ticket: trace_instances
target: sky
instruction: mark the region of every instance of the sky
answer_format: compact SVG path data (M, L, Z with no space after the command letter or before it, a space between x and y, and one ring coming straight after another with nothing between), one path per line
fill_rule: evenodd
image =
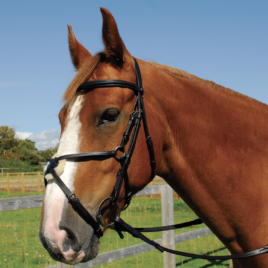
M0 61L0 126L8 126L15 129L18 138L23 139L27 138L36 142L36 147L41 150L57 146L61 129L58 118L58 114L62 106L61 100L65 90L75 74L68 48L68 37L67 24L71 25L77 40L85 46L93 55L104 49L101 36L102 22L100 7L105 7L112 13L117 23L120 35L130 53L137 58L172 66L234 90L268 104L268 1L226 0L182 0L170 1L146 0L102 1L78 0L74 1L66 0L27 1L12 0L8 1L0 1L0 34L1 38Z

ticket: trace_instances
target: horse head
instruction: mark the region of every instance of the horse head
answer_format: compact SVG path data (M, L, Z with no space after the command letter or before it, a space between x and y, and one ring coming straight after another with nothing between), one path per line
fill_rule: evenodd
M79 154L89 152L106 152L114 151L120 145L125 131L129 123L129 119L136 101L136 92L127 88L115 87L98 87L91 90L77 90L81 83L103 80L121 80L137 84L134 61L132 56L127 50L120 36L114 19L110 12L101 7L103 19L103 27L102 34L105 50L94 56L76 40L70 25L69 27L69 45L71 57L77 73L63 97L64 105L59 114L59 118L61 125L61 134L57 153L53 158L71 154ZM82 219L68 202L65 194L55 181L51 174L46 174L47 183L45 196L43 204L39 235L42 243L54 259L71 264L88 261L95 258L99 250L99 237L94 233L93 228ZM95 220L100 203L112 194L118 173L123 163L112 157L101 161L97 159L90 159L90 161L77 161L73 159L62 159L55 170L69 190L78 198L84 207ZM142 127L135 143L135 148L127 171L129 192L133 195L149 183L152 174L149 154L146 148L146 138ZM102 215L106 224L111 223L117 214L124 206L126 202L126 182L122 181L122 186L119 190L117 203L105 202L102 207ZM116 150L117 158L123 157L124 151L120 148ZM155 143L160 134L151 133ZM125 149L128 150L130 146L128 142ZM151 117L150 111L147 118ZM102 227L102 233L106 229Z

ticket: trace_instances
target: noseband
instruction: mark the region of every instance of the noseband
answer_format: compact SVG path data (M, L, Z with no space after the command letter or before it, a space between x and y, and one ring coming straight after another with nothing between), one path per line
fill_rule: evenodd
M107 228L113 225L121 238L124 237L122 232L127 232L136 237L153 246L161 252L165 251L174 254L193 258L197 258L211 260L222 260L246 258L268 253L268 245L256 250L241 254L222 256L207 256L177 251L163 247L154 241L147 238L140 232L154 232L172 230L202 223L200 219L185 223L167 226L150 228L134 228L129 225L120 218L120 209L118 200L123 181L125 182L125 203L122 210L126 209L129 205L132 197L132 194L129 188L129 181L127 171L136 142L140 126L141 118L143 123L147 146L150 158L151 171L151 181L154 177L155 173L156 164L152 140L149 134L144 105L142 96L144 92L142 85L142 80L139 65L134 57L136 75L137 81L137 85L126 81L116 80L102 80L82 83L76 91L84 93L95 88L110 87L115 87L128 88L134 91L137 96L127 127L122 140L120 146L116 147L114 151L102 151L63 155L59 157L51 159L44 176L51 173L55 180L66 196L73 208L83 219L87 223L93 228L95 234L99 239L103 234L100 226ZM116 183L110 196L102 201L98 208L96 217L97 221L94 218L84 207L74 193L71 192L54 170L58 165L60 160L65 159L77 162L95 160L103 161L110 158L114 158L122 165L117 174ZM115 217L114 222L107 224L104 219L101 213L102 206L108 201L117 206L118 215ZM133 132L127 153L125 147L129 140L132 129ZM123 155L119 157L118 152L119 150ZM45 185L47 185L47 180L45 179Z
M94 233L99 237L103 236L100 226L101 225L106 228L114 223L106 224L101 214L101 209L105 202L109 201L112 203L117 205L118 211L118 217L120 212L118 201L119 196L123 181L125 182L125 202L123 210L127 208L130 203L132 195L129 188L129 181L127 171L136 142L140 126L141 118L143 123L147 146L150 158L150 163L152 171L151 174L151 181L154 177L154 173L156 166L155 156L154 154L153 143L149 134L142 94L144 93L142 86L142 80L139 65L134 57L137 85L126 81L116 80L102 80L82 83L77 90L77 92L85 93L95 88L114 87L128 88L134 91L137 96L127 127L122 140L120 146L116 147L114 151L102 151L73 154L63 155L59 157L51 159L46 171L45 174L51 173L58 185L62 190L75 211L94 229ZM98 160L102 161L110 158L114 158L122 165L118 172L115 185L110 196L101 202L97 211L97 222L83 206L75 195L75 194L71 192L65 184L56 173L54 169L58 166L59 160L66 159L73 161L83 161ZM126 153L126 147L133 129L133 132L128 150ZM124 155L121 156L117 155L119 151ZM45 178L45 180L45 186L47 183Z

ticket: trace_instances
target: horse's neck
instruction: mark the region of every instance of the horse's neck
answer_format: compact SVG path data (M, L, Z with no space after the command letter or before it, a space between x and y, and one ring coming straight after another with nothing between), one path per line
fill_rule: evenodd
M174 168L174 163L182 171L187 166L192 170L199 171L199 175L210 173L215 173L222 176L219 172L232 173L238 170L242 171L246 167L253 164L255 166L254 160L263 162L267 156L268 148L268 107L249 99L227 93L223 91L218 91L190 81L178 79L178 83L173 87L165 86L165 96L160 101L162 105L165 105L166 123L166 128L171 134L169 142L172 149L170 163ZM234 170L230 163L243 164L240 168L236 166ZM232 178L240 179L233 173ZM208 168L213 171L207 171L204 167ZM215 164L216 169L212 168ZM213 179L209 178L210 183ZM173 173L171 177L175 178ZM219 176L215 179L218 180Z
M268 117L268 108L254 101L219 90L214 89L199 83L185 79L171 76L158 71L157 78L153 85L154 91L153 95L157 100L154 106L157 113L162 115L162 126L166 131L159 175L163 177L224 242L235 238L235 234L238 229L243 236L255 223L256 217L262 216L263 222L268 222L263 215L265 209L266 197L268 186L268 125L266 121ZM248 219L249 214L253 216Z

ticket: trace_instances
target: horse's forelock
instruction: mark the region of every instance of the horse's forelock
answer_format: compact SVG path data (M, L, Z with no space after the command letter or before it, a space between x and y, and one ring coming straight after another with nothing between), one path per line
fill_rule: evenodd
M65 107L68 107L71 102L73 99L78 88L80 84L84 82L91 77L98 64L100 61L100 55L98 54L94 56L93 56L86 60L84 64L79 68L77 73L75 77L73 79L65 92L62 100L63 100Z

